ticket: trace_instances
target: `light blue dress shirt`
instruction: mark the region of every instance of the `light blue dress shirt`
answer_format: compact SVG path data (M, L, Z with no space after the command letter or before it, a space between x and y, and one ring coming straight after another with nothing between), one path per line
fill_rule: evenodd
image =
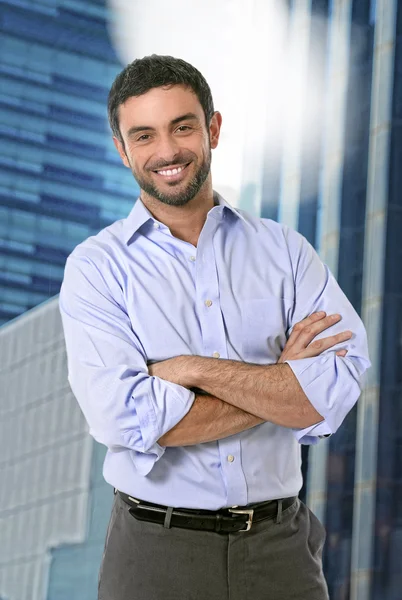
M59 300L67 350L69 382L89 425L92 436L108 448L103 471L105 479L113 486L135 497L152 502L179 507L214 509L297 495L302 485L300 443L315 444L320 436L334 433L361 394L361 377L370 364L365 330L362 322L330 272L304 237L285 226L268 219L254 217L229 205L219 194L215 193L215 205L209 212L196 247L173 236L167 226L157 221L138 199L126 219L119 220L79 244L68 257ZM287 361L311 402L325 420L303 430L292 430L268 422L218 441L183 447L161 447L156 441L187 414L195 398L193 391L148 374L147 364L181 355L195 355L237 360L264 365L276 363L295 323L317 310L342 314L343 320L318 337L350 329L354 334L352 339L314 358ZM336 357L335 349L348 348L347 357Z

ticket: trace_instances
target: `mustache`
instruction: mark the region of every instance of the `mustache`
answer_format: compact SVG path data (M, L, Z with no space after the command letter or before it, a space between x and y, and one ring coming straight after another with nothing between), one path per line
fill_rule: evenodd
M153 165L146 170L150 171L162 170L166 167L171 167L188 165L191 161L192 163L193 158L188 157L184 159L177 159L169 162L159 163Z

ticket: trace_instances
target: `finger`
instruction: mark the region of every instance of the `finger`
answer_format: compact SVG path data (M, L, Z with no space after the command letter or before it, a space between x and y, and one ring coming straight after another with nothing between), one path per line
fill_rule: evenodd
M336 324L341 320L341 315L337 314L333 314L326 317L306 326L301 330L297 340L300 351L313 341L315 337L327 329Z
M295 324L289 337L287 341L287 345L292 345L294 341L305 327L313 324L316 322L321 320L326 317L325 311L318 311L320 312L315 312Z
M352 337L353 333L350 331L346 331L338 334L317 340L311 343L305 350L306 351L299 353L304 357L309 357L316 356L338 344L348 340ZM343 352L344 350L338 351Z
M302 348L302 351L297 352L294 345L291 353L293 358L298 359L305 358L309 358L318 356L327 350L338 344L348 340L353 336L352 332L348 331L338 334L317 340L312 343L306 347ZM338 350L338 352L342 352L345 350L343 348L342 350Z
M335 353L337 354L335 355L343 357L346 356L346 355L348 351L346 350L341 350Z

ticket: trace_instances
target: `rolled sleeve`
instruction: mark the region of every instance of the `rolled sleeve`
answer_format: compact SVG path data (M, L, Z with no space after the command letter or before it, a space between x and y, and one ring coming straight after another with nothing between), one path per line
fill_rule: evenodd
M297 360L289 360L285 361L290 367L307 397L318 413L322 415L323 421L306 428L293 430L297 440L303 444L316 444L320 437L325 437L335 433L361 394L361 377L351 359L336 356L335 352L330 352L324 356ZM360 371L364 370L364 365L361 365Z
M345 342L337 344L315 357L284 361L289 365L308 399L319 414L323 417L322 421L303 429L293 430L296 437L301 444L316 444L320 437L325 437L335 433L360 396L364 382L364 373L371 365L368 354L367 336L363 323L330 271L307 240L297 232L287 229L288 242L295 276L295 297L294 308L288 333L288 337L295 324L315 312L325 311L328 315L338 313L342 316L341 320L319 334L313 339L318 340L350 329L352 337ZM336 352L342 349L348 350L345 357L336 356Z
M66 264L64 279L59 298L59 307L63 325L68 361L68 381L87 421L90 433L97 441L107 446L110 452L128 451L139 474L147 475L164 453L166 449L158 444L158 440L185 416L194 402L195 393L181 386L149 375L146 357L140 341L131 327L131 322L125 311L120 289L100 257L96 264L87 256L70 256Z
M194 392L180 386L156 377L148 377L152 381L152 395L139 395L134 398L133 418L138 420L139 427L123 433L123 437L130 448L138 448L133 450L132 459L138 472L142 475L147 475L155 463L164 454L165 448L156 441L181 421L191 408L195 398ZM159 397L158 407L155 407L154 397ZM168 395L177 401L170 404ZM169 405L169 410L165 409Z

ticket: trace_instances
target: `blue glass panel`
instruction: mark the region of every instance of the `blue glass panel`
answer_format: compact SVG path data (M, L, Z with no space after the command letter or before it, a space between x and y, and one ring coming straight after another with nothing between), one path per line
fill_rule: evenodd
M49 263L64 264L66 260L69 253L59 248L44 246L37 245L35 249L35 257L40 260L48 261Z
M60 106L50 105L49 108L49 117L68 123L71 123L80 127L85 127L101 131L106 129L106 112L104 119L87 113L83 113L70 109L66 109Z
M14 284L19 284L24 287L28 286L32 283L32 278L28 275L23 274L19 273L11 273L0 271L0 284L5 286L8 282L12 282Z
M0 285L0 294L3 301L3 307L6 302L12 307L14 303L17 305L25 307L28 304L34 305L42 302L48 298L48 295L34 292L30 289L27 290L21 289L21 286L18 286L13 283L7 282L5 286Z
M377 11L377 0L371 0L370 11L370 23L373 24L375 23Z
M34 11L40 13L52 16L57 16L58 12L56 8L41 3L23 0L3 0L4 5L6 3L14 6L20 8L30 11Z
M46 143L47 147L66 152L71 152L75 154L93 158L106 160L105 156L106 152L105 148L83 143L79 140L75 141L60 137L51 135L46 136Z
M0 303L0 324L4 324L16 317L25 312L25 309L21 307L10 306L6 304Z
M7 7L0 15L0 31L27 39L36 41L73 52L79 52L96 57L98 59L111 62L116 62L116 55L108 40L103 36L104 32L98 28L96 32L96 20L93 31L89 24L85 28L79 26L73 27L68 26L71 15L66 11L60 11L60 18L56 19L43 15L39 16L32 12L23 9ZM63 15L67 22L63 23Z
M354 24L360 24L365 25L370 23L371 1L373 0L360 0L352 3L352 20Z
M328 15L330 0L312 0L311 5L311 10L313 15L324 16L324 17L328 16Z
M99 208L95 206L71 202L66 199L52 197L45 194L41 198L41 205L40 210L45 209L54 212L58 212L63 215L68 216L73 215L81 221L87 222L88 219L95 219L99 218Z
M87 97L103 103L105 107L108 94L108 88L94 85L75 79L64 77L55 73L52 79L52 87L57 90L64 92L70 95L75 95Z
M30 101L25 101L22 103L19 99L11 97L12 96L6 97L4 95L0 95L0 109L18 109L18 114L21 114L21 105L23 104L23 112L29 115L39 116L48 114L49 110L48 106Z
M0 272L0 287L11 286L15 289L27 292L27 293L31 291L40 293L43 296L50 297L60 292L61 280L50 279L36 276L32 277L21 275L22 274L6 273ZM24 277L27 281L23 281Z
M60 19L64 25L69 25L75 28L81 28L83 27L95 32L99 33L107 39L107 30L105 20L92 16L86 15L81 12L77 12L70 9L61 8L59 9Z
M35 251L34 245L30 244L21 242L13 240L0 239L0 249L3 254L10 254L14 252L20 254L33 254Z
M73 182L77 182L86 186L91 187L97 188L102 187L103 183L103 178L81 172L78 172L63 168L54 166L54 165L45 164L43 167L43 173L51 177L56 177L59 181Z
M7 76L34 82L48 85L51 81L51 77L50 75L31 70L26 68L13 65L5 64L0 64L0 73Z

